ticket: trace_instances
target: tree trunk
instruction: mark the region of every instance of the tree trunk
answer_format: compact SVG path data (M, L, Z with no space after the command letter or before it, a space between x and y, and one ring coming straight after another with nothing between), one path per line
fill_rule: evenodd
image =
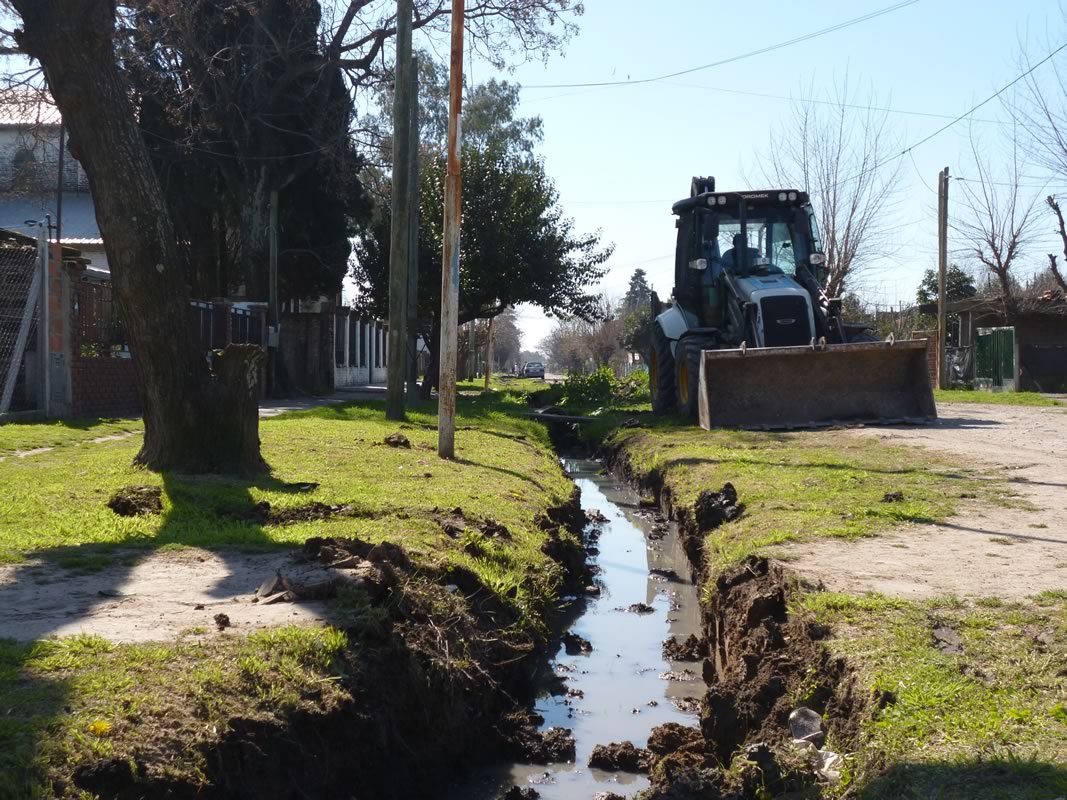
M145 441L136 461L153 469L193 472L262 470L255 403L250 401L258 387L257 355L242 347L227 347L216 371L209 368L197 342L189 335L191 320L188 287L163 194L143 143L114 53L115 0L11 0L24 25L15 35L24 52L41 63L51 92L69 132L70 149L87 173L106 250L119 310L129 341L144 413Z
M270 197L271 191L269 180L271 170L265 166L256 171L242 172L251 179L244 185L233 188L239 195L243 195L240 217L240 269L246 285L246 296L254 300L267 301L269 292L268 280Z

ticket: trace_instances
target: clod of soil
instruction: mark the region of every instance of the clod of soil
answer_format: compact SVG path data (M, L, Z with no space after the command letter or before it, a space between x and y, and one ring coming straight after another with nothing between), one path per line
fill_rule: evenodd
M590 522L597 524L607 523L608 519L603 513L597 509L594 509L586 511L586 515Z
M503 800L538 800L541 794L531 787L524 787L512 786L503 796Z
M691 634L688 638L682 641L670 638L663 642L662 651L664 659L671 661L699 661L708 656L708 649L706 641L698 638L695 634Z
M715 529L724 523L739 518L744 510L743 504L739 504L736 490L731 483L727 482L723 486L721 490L717 492L706 490L699 495L694 506L695 519L700 531L705 532Z
M941 626L934 628L933 633L934 643L938 650L946 654L963 654L963 649L962 640L958 632L950 628Z
M647 750L635 747L629 740L624 742L595 746L589 760L589 767L609 771L647 772L648 768L649 754Z
M225 629L231 626L231 622L229 616L224 613L216 613L213 618L216 625L220 631Z
M157 486L129 486L118 490L107 502L108 507L115 513L121 516L128 517L162 513L161 488Z
M904 495L902 491L893 491L885 493L881 501L886 503L895 502L904 502Z
M647 748L652 755L660 757L680 751L702 753L705 745L702 733L699 729L685 726L678 723L669 722L651 729L648 739Z
M565 652L569 655L574 655L587 654L592 652L593 648L590 642L579 635L574 633L568 632L563 637Z
M405 448L410 449L412 445L409 439L404 435L398 432L388 435L384 439L384 443L389 446L395 448Z
M633 604L626 608L626 612L641 614L654 613L654 608L646 603L639 602Z
M526 763L542 765L574 762L576 755L575 739L569 729L554 727L539 732L532 723L519 728L511 738L511 744L517 759ZM530 719L536 720L537 716Z

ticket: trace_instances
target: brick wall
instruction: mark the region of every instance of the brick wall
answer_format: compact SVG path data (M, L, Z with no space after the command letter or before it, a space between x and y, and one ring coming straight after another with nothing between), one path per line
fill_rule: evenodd
M135 415L141 413L133 364L130 358L99 358L75 356L71 362L72 403L71 416L76 418L89 417Z
M926 356L930 383L931 387L936 389L939 385L938 380L938 358L937 335L935 331L914 331L910 334L912 339L925 339L927 344Z

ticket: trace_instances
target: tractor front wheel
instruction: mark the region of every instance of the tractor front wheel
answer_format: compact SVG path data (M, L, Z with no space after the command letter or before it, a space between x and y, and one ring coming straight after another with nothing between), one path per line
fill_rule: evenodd
M653 413L662 416L674 413L676 405L675 360L670 347L670 342L659 323L654 323L652 334L652 346L649 359L649 380Z

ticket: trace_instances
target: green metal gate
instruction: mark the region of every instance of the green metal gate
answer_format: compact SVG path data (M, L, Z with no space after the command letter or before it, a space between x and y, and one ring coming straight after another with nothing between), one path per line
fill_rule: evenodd
M999 327L995 328L978 328L975 346L975 383L977 388L995 391L1013 391L1015 387L1016 363L1015 334L1013 327Z

